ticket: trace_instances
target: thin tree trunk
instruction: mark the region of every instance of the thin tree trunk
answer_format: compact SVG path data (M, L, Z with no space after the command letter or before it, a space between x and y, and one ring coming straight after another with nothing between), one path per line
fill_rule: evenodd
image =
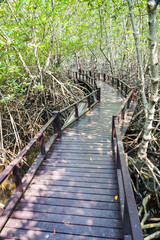
M139 36L137 30L136 24L134 16L133 8L133 4L132 0L127 0L130 14L130 18L132 23L133 32L135 43L136 50L138 63L139 72L141 83L141 92L143 104L144 109L146 118L147 118L147 108L148 104L145 93L145 86L144 73L142 59L140 51L140 43Z
M151 141L152 135L151 137L152 132L153 126L152 126L154 118L155 110L156 103L157 103L159 98L158 95L159 80L158 65L158 54L157 39L156 20L157 4L155 0L149 0L147 4L148 15L149 21L148 20L149 26L149 44L150 56L151 76L151 80L149 98L147 118L145 124L144 128L144 132L140 148L138 154L138 161L142 161L147 158L147 150L150 139Z

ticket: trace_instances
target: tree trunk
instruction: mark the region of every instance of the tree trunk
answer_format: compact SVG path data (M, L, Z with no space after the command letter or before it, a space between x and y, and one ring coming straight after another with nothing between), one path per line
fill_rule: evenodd
M149 44L150 56L151 76L151 80L149 98L148 102L147 117L145 122L144 131L140 148L138 154L138 161L143 162L147 157L147 150L149 142L151 139L151 135L153 127L152 125L153 123L156 103L157 103L159 98L158 95L159 80L158 65L158 54L157 39L156 20L157 4L155 0L149 0L147 3L149 30Z

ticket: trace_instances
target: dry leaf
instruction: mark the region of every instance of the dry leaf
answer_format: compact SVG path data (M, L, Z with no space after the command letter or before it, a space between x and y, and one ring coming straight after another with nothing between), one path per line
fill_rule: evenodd
M55 227L54 229L54 236L56 234Z
M55 139L58 141L60 141L60 139Z
M118 200L118 196L116 194L115 199L116 200Z
M91 162L93 160L91 156L90 159Z

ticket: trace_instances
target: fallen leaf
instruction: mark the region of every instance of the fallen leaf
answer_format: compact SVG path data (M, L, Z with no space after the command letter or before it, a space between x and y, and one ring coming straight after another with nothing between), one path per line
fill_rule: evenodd
M116 194L115 199L116 200L118 200L118 196Z
M54 236L56 234L55 227L54 229Z
M84 133L82 133L82 135L87 135Z
M91 156L90 159L91 162L93 160Z
M57 139L57 141L60 141L60 139Z
M67 226L71 224L69 223L67 223L63 221L63 223Z
M85 114L89 114L91 112L89 111Z

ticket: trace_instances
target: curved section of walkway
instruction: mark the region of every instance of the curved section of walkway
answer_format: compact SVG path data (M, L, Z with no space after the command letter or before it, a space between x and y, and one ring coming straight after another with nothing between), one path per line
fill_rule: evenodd
M102 93L101 103L95 107L92 111L87 113L84 117L65 132L61 138L57 140L48 155L47 158L39 168L36 175L25 194L24 198L17 207L8 221L1 233L1 239L45 240L43 239L56 240L84 240L123 239L123 232L121 219L117 178L116 170L114 160L112 156L111 135L111 129L112 115L116 115L123 100L118 92L104 83L100 83Z

